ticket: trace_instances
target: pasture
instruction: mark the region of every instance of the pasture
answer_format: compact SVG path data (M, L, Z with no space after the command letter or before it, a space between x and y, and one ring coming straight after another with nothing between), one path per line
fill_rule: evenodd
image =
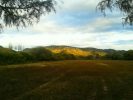
M67 61L43 62L30 64L14 65L4 66L0 66L0 100L133 100L133 61L122 61L100 60L69 60Z

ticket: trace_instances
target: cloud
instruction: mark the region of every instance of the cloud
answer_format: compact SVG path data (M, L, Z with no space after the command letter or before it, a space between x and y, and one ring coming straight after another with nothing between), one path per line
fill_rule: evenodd
M99 2L100 1L102 0L75 0L77 1L73 0L62 0L62 2L59 1L61 0L57 1L58 3L59 9L62 9L59 11L76 11L83 10L81 11L85 10L89 10L87 11L92 10L96 10L96 7Z
M131 40L120 40L115 42L116 44L121 45L122 44L123 45L127 45L128 44L133 45L133 39Z
M14 45L22 44L26 47L40 46L53 45L67 45L71 46L88 47L93 47L106 49L104 48L125 49L132 49L133 44L131 40L133 40L132 27L128 26L123 27L121 21L121 14L115 11L114 13L107 12L107 16L105 17L100 13L96 11L96 7L97 3L101 0L70 0L61 0L64 1L64 5L60 2L57 7L57 13L49 13L51 14L44 16L46 17L42 17L39 23L34 25L35 26L28 27L24 29L21 29L18 31L14 28L9 29L8 27L4 32L4 33L0 34L0 44L4 46L8 46L9 43L12 43Z

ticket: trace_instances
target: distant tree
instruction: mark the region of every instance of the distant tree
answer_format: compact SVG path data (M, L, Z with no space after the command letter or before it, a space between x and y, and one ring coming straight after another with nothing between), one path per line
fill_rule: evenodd
M0 23L1 21L0 25L0 29L1 29L6 26L13 27L11 26L16 26L17 28L21 26L24 27L28 26L26 25L31 25L35 22L38 22L40 18L41 15L48 13L52 11L55 11L55 6L56 2L53 0L0 0L0 20L1 18Z
M126 60L133 60L133 50L128 50L130 51L125 52L124 57Z
M23 50L23 46L22 45L18 45L18 51L22 51Z
M52 60L54 59L52 52L50 50L46 49L43 47L35 47L37 48L33 48L29 50L29 54L31 54L35 60L40 61L42 61L49 60L47 61Z
M94 58L93 55L89 55L85 58L91 60Z
M24 48L24 46L19 44L19 45L14 46L13 49L14 50L18 51L22 51Z
M12 50L13 48L13 46L10 42L8 48Z
M105 10L108 9L112 10L111 11L115 8L116 8L122 12L124 12L122 13L126 16L122 19L124 19L124 24L128 24L132 25L133 23L133 0L100 0L102 1L98 3L97 7L101 12L105 14Z
M126 59L124 57L124 53L127 51L113 51L115 52L110 53L112 52L106 54L105 57L105 59L117 60L121 60Z
M61 59L64 60L71 60L74 59L72 60L77 59L75 58L77 57L72 54L67 53L65 50L61 51L59 54Z

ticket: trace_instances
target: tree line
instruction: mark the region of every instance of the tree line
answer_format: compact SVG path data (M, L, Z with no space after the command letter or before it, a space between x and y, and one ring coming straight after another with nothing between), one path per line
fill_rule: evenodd
M29 63L43 61L49 61L66 60L133 60L133 50L123 51L116 51L108 52L106 55L102 56L95 52L90 55L86 56L76 56L72 54L68 54L68 53L61 51L63 52L58 53L54 53L47 49L43 47L32 48L30 49L26 49L22 51L15 51L11 49L7 48L0 47L0 65L12 64Z

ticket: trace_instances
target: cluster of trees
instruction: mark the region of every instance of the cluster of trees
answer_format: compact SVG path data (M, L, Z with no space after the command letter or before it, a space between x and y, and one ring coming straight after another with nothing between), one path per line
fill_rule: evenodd
M53 53L49 50L42 47L35 48L23 50L24 51L15 51L11 49L7 48L0 47L0 65L9 64L13 64L28 63L32 62L45 61L49 61L64 60L68 60L77 59L74 55L70 54L66 54L65 52L57 53L58 54Z
M117 60L133 60L133 50L129 50L127 51L117 51L110 53L108 53L107 56L106 54L104 58L106 59Z
M31 55L25 52L19 51L18 52L11 49L7 48L0 47L0 62L1 66L3 64L15 64L22 63L31 62L33 59Z
M133 50L125 51L117 51L109 52L104 56L102 56L97 53L91 54L93 55L83 56L78 56L71 54L69 54L63 51L59 53L54 53L47 49L43 47L32 48L30 49L26 49L22 51L15 51L11 49L7 48L0 47L0 63L1 65L8 64L12 64L27 63L32 62L45 61L49 61L66 60L90 60L88 59L93 60L101 59L116 60L133 60Z

